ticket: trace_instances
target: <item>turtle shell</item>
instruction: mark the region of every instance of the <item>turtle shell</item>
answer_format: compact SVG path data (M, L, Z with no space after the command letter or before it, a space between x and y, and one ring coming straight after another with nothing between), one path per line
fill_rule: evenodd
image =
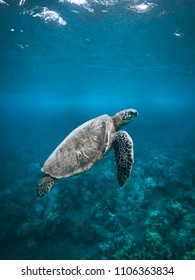
M111 133L114 132L114 128L112 118L107 115L102 115L83 124L71 132L61 143L48 158L45 163L41 170L43 172L55 178L60 178L72 176L79 173L86 171L105 155L106 152L110 149L112 142L111 137Z

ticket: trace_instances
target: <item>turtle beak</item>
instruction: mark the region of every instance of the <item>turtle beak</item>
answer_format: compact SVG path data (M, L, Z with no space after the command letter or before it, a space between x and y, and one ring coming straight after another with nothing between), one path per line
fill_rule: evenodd
M135 109L134 114L135 117L138 116L138 110L137 112Z
M131 111L131 115L134 119L137 115L138 117L138 111L137 111L133 109Z

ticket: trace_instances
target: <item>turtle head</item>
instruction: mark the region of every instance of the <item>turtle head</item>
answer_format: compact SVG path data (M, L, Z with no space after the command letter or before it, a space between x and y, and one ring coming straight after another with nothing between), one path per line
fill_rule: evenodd
M126 125L128 123L134 119L138 114L138 112L134 109L127 109L122 111L121 111L114 115L113 118L114 125L116 129L116 130L120 128L120 126Z

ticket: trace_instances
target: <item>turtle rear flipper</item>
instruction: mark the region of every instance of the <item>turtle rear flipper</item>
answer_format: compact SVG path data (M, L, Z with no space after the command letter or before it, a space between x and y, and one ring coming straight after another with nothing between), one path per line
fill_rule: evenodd
M36 194L38 195L36 196L40 198L46 195L51 189L54 185L56 180L50 176L45 176L47 177L42 178L37 187Z
M131 138L127 132L123 131L119 131L115 133L113 141L113 147L115 151L115 158L117 166L117 176L118 182L120 186L124 186L128 179L130 175L132 167L134 160L133 146L133 142Z

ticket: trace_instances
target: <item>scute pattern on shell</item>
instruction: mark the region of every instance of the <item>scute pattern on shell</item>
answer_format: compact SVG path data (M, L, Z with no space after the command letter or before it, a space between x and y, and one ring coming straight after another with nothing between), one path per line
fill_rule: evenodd
M114 129L112 120L108 115L104 115L87 122L77 128L67 136L46 161L42 169L42 171L51 176L55 178L69 177L87 170L95 163L104 156L104 155L111 146L111 133Z

